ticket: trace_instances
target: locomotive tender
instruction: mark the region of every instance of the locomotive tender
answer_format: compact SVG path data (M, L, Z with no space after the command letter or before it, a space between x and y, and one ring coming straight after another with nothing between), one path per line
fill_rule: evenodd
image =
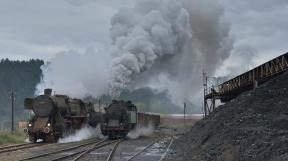
M44 89L44 95L40 95L35 98L26 98L24 103L24 107L33 111L35 115L29 120L28 128L24 131L28 133L30 142L35 142L39 139L41 139L45 142L56 142L59 138L72 133L76 131L74 130L80 129L83 125L88 124L91 126L96 127L98 121L97 114L94 110L93 105L84 103L81 99L72 99L65 95L57 95L51 96L52 89Z

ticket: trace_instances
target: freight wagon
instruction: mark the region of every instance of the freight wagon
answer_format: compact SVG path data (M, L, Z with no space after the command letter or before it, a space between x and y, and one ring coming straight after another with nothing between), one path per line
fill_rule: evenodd
M141 127L151 125L155 127L157 127L160 123L160 115L156 114L146 113L138 112L137 114L137 118L138 122L137 126Z

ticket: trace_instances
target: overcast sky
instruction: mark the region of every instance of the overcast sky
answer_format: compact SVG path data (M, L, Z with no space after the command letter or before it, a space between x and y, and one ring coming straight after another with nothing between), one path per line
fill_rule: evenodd
M110 19L117 11L120 7L132 5L134 0L65 0L0 0L0 58L20 59L40 58L46 60L50 59L59 52L64 50L92 48L101 48L110 43L109 29L110 27ZM239 1L233 0L218 0L224 6L226 18L231 22L231 32L235 39L235 46L249 46L257 51L258 55L254 58L256 63L261 63L281 54L287 51L288 33L288 23L287 19L288 15L288 0L243 0Z

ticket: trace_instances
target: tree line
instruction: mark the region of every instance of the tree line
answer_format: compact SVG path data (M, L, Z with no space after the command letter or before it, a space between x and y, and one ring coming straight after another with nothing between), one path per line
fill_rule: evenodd
M40 82L42 74L41 68L40 67L44 64L43 60L36 59L32 59L27 61L23 61L15 60L17 61L6 59L2 59L0 62L0 116L1 120L0 129L9 129L11 122L11 95L12 89L15 93L14 110L15 123L15 127L17 127L17 122L24 118L25 113L24 112L23 102L26 97L33 97L36 85Z

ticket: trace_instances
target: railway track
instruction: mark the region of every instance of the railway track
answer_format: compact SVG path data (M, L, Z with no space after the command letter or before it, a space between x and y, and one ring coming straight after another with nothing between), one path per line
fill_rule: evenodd
M122 140L93 140L95 141L90 141L79 145L69 146L71 147L66 147L56 150L53 151L40 154L25 158L19 160L17 161L38 160L43 160L56 161L66 159L68 159L72 161L77 161L82 159L85 155L94 150L111 144L116 143L113 148L112 151L114 151ZM108 155L112 158L114 152L110 155L112 156Z
M161 157L159 161L163 161L167 154L167 153L169 150L173 142L174 138L175 137L171 136L169 143L166 150L162 156Z
M24 161L28 160L30 161L30 160L46 158L49 160L58 159L54 157L51 155L59 154L59 153L67 151L72 150L83 147L93 144L98 143L104 141L98 140L92 140L87 142L86 142L82 144L76 145L75 145L68 147L60 148L60 149L48 152L35 155L25 158L18 160L19 161Z
M31 143L22 143L24 144L20 144L12 145L8 146L0 147L0 154L3 153L14 151L20 150L23 149L31 148L44 145L48 145L47 144Z
M125 161L130 161L146 150L156 143L157 142L160 140L157 140L153 142L145 147L145 148L140 151L136 153L128 159Z
M140 151L139 151L132 156L128 159L125 161L131 161L143 152L147 150L149 148L156 143L160 141L161 140L157 140L148 145L143 149ZM168 144L166 149L164 153L162 154L160 159L159 160L159 161L163 161L163 160L167 154L168 150L169 152L170 146L171 146L174 139L174 138L172 135L171 138L169 140L169 144Z
M104 140L104 141L98 144L93 145L85 149L78 152L75 152L75 153L71 155L72 154L65 156L64 156L59 159L71 158L71 156L76 156L70 160L72 161L75 161L82 160L82 158L84 158L86 154L87 154L92 151L103 147L111 144L119 142L119 140L113 140L115 141L108 140Z
M123 140L122 138L121 140L120 140L117 142L116 143L113 147L108 156L106 159L106 161L112 161L113 156L118 146Z

